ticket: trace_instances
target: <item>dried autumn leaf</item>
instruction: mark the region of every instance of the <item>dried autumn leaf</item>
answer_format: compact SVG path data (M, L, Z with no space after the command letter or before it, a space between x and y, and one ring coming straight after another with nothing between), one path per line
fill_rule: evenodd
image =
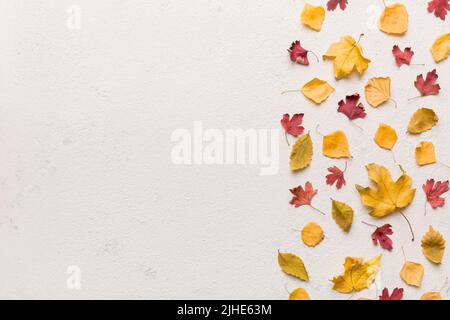
M360 96L358 93L352 95L346 96L346 101L342 100L338 102L338 106L339 106L337 111L346 115L350 121L359 118L365 118L367 114L365 112L364 106L359 102Z
M313 152L313 146L311 137L309 134L305 134L300 136L293 146L290 157L290 167L292 171L297 171L302 170L307 167L311 163Z
M418 75L414 84L418 91L420 92L421 96L436 95L439 93L440 89L440 85L436 83L438 76L436 72L436 68L430 72L428 72L425 81L422 74Z
M379 147L389 150L392 150L398 139L395 129L394 129L388 125L383 123L381 123L378 128L375 134L374 140Z
M422 282L424 272L424 268L421 264L408 261L406 261L403 266L401 271L400 274L401 279L407 284L413 286L420 287Z
M403 298L403 288L396 288L393 290L391 295L389 295L389 292L387 288L384 288L382 292L382 295L379 296L379 300L402 300Z
M300 114L294 114L290 120L290 114L284 114L282 119L280 122L286 133L291 134L292 136L296 137L302 133L303 133L304 129L304 127L300 125L302 122L304 114L302 113Z
M373 107L377 107L389 100L391 97L391 81L390 77L374 77L369 80L365 87L365 94L367 102Z
M421 297L420 300L442 300L442 296L441 296L440 292L426 292L428 293L424 293Z
M333 60L334 71L334 75L336 79L341 79L348 76L356 69L359 74L363 74L368 67L371 61L364 57L362 47L350 36L342 37L340 41L332 44L326 53L323 57L323 59Z
M431 226L429 226L429 230L427 232L423 237L421 241L422 250L425 257L433 263L440 264L444 255L445 249L445 240L441 234Z
M345 10L348 3L348 0L329 0L327 3L327 7L328 11L333 11L337 8L338 4L341 10Z
M338 225L344 232L348 233L351 227L353 220L354 211L353 210L350 206L345 203L334 200L332 200L332 216L335 221Z
M350 293L354 291L359 291L369 287L373 281L378 270L381 259L381 254L374 258L365 262L360 258L346 257L344 265L344 272L342 275L335 277L331 280L334 284L333 289L341 293Z
M448 10L450 10L450 1L448 0L433 0L428 3L428 12L430 12L430 13L434 11L434 15L444 21Z
M408 29L408 13L406 7L402 4L397 3L392 5L385 8L380 18L379 22L379 26L380 30L388 34L400 35L405 33Z
M308 52L308 50L304 49L301 45L300 41L296 41L291 44L291 46L288 50L290 57L291 61L300 64L305 65L309 65L309 61L307 56Z
M326 100L334 90L334 89L328 82L321 80L317 78L314 78L303 86L301 89L301 91L305 97L317 104L320 104Z
M371 208L370 215L376 217L384 217L394 212L398 209L407 207L411 202L415 195L415 189L411 189L412 180L405 172L395 183L392 179L389 171L385 167L372 163L366 166L370 180L377 186L376 189L369 187L363 187L359 185L355 186L360 195L363 204Z
M415 150L415 153L416 163L421 166L436 163L435 148L433 143L431 142L423 141L418 144L418 145Z
M291 189L290 190L294 197L291 199L290 204L294 205L296 208L305 205L311 205L312 200L317 193L317 190L314 190L312 185L309 181L305 183L305 189L301 186Z
M393 249L392 242L393 244L392 239L389 238L388 235L392 235L393 233L392 229L390 228L393 227L389 224L385 224L385 225L376 228L376 230L371 234L373 244L376 246L378 242L382 248L390 251L391 250Z
M405 48L403 52L398 45L394 45L392 50L397 66L400 67L404 64L406 65L410 65L412 57L413 57L414 53L411 49L410 47Z
M407 129L409 133L414 134L418 134L431 129L434 125L435 126L439 119L435 112L431 109L425 108L420 108L413 114L409 122Z
M324 20L325 18L325 9L321 6L313 6L309 4L306 3L301 14L301 22L306 26L315 31L320 31Z
M307 271L301 258L294 254L288 253L282 253L278 252L278 262L280 267L282 271L289 275L293 276L301 280L305 281L309 281L309 277Z
M289 300L310 300L310 297L307 291L303 288L296 288L291 292L289 296Z
M426 182L422 187L426 195L427 200L433 208L442 207L445 203L445 198L441 197L442 194L447 192L448 190L449 192L449 181L437 181L435 185L435 179L430 179L426 181Z
M307 224L302 228L301 233L302 240L307 246L314 247L318 245L323 239L324 238L324 234L323 230L320 225L314 222L311 222Z
M332 158L347 158L352 157L349 150L349 146L347 138L343 131L336 131L323 137L323 155Z
M333 185L336 181L336 187L337 189L341 189L344 184L345 186L346 182L344 176L347 166L347 162L343 171L341 170L336 166L330 167L327 170L331 173L326 176L326 183L329 185Z
M433 44L431 48L431 51L434 59L436 63L437 63L446 59L450 54L450 33L446 33L438 37Z

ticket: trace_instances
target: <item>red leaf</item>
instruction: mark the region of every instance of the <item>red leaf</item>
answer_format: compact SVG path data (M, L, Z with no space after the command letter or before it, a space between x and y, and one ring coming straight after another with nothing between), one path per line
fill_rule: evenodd
M340 170L338 167L334 166L333 167L329 167L327 170L331 173L326 176L326 183L329 185L333 185L337 180L336 187L337 189L341 189L344 184L345 186L346 182L344 176L345 168L344 171Z
M294 205L295 207L299 207L305 205L311 205L312 198L317 194L317 190L314 190L312 185L309 181L305 183L305 188L304 190L302 186L299 186L293 189L290 189L290 191L294 196L290 202L290 204Z
M346 101L342 100L338 103L339 107L337 111L344 114L351 120L353 120L359 118L365 118L366 116L365 110L361 102L358 104L360 97L360 96L357 92L356 94L348 96L346 96Z
M434 95L438 94L440 89L440 85L436 83L438 76L436 72L436 68L430 72L428 72L425 80L424 81L423 75L418 75L416 80L414 84L418 91L420 92L421 96Z
M438 181L435 185L435 180L433 179L429 179L422 187L426 195L428 201L432 207L432 208L436 208L444 205L445 203L445 198L439 197L445 192L449 191L449 181Z
M405 48L403 52L401 50L398 45L394 45L392 52L395 58L396 63L399 67L403 65L403 64L410 65L411 60L414 54L414 52L409 47Z
M376 244L377 246L377 241L383 249L389 250L389 251L393 249L392 243L393 245L392 239L391 239L387 236L393 234L393 232L391 228L392 227L390 224L386 224L382 226L377 228L372 234L372 240L375 246Z
M309 61L307 56L308 52L309 51L305 49L301 46L300 41L294 41L288 51L290 53L290 57L291 61L304 65L309 65Z
M382 292L382 295L379 296L379 300L402 300L403 298L403 288L396 288L393 290L391 295L389 295L389 292L387 288L384 288Z
M445 20L446 15L448 10L450 10L450 4L449 0L433 0L428 3L428 10L430 13L434 11L435 16L441 18L439 19Z
M291 134L291 135L296 137L301 134L304 130L304 127L299 125L303 122L302 121L304 114L294 114L291 119L288 118L290 118L289 114L284 114L282 120L280 121L282 126L285 130L285 132Z
M327 7L328 11L334 11L337 7L338 3L339 5L341 10L345 10L348 3L348 0L329 0L327 4Z

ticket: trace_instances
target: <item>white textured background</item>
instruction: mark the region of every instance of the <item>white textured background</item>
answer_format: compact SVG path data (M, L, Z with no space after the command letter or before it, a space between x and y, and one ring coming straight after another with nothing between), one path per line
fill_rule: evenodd
M351 0L347 11L327 12L322 32L316 33L300 26L299 17L303 1L277 1L197 0L193 1L135 0L0 0L0 296L4 298L235 298L286 299L286 290L303 285L315 299L348 298L331 290L330 277L341 273L345 255L369 257L384 253L378 282L383 287L405 286L398 275L404 260L400 249L403 245L408 259L426 266L422 289L406 288L406 298L418 298L422 292L440 288L448 275L450 258L447 250L442 266L431 265L421 254L420 239L430 223L450 239L449 206L423 214L424 195L420 187L427 178L449 179L450 169L438 164L420 168L414 162L414 147L420 140L434 141L440 162L450 164L449 139L450 78L447 60L436 66L428 50L437 36L449 31L449 19L443 22L426 11L426 1L403 0L410 13L409 33L402 37L390 37L369 26L374 17L374 8L382 9L382 1ZM316 152L311 167L299 174L290 174L288 164L289 149L280 135L280 170L276 176L260 176L258 166L182 166L171 163L171 133L178 128L191 129L193 120L202 120L205 128L278 128L282 113L305 112L304 126L312 132ZM388 166L396 178L401 172L394 166L390 153L377 147L371 138L381 120L396 128L400 139L394 151L418 189L414 203L405 211L414 226L417 240L412 244L407 225L398 214L374 223L394 225L394 250L390 253L372 245L370 235L373 230L359 221L372 221L352 185L368 183L364 165L373 161ZM305 47L323 55L330 44L346 34L356 37L363 31L366 35L361 42L372 63L362 78L355 77L337 82L333 79L331 62L316 63L312 56L310 67L290 64L286 50L293 40L300 39ZM397 110L389 103L375 110L366 104L368 118L356 121L365 128L363 134L336 110L338 101L348 94L362 92L368 77L391 75L393 97L400 104ZM291 208L289 189L310 179L320 192L313 203L329 212L329 197L349 203L356 210L351 234L345 236L329 216L323 217L305 208ZM339 191L325 184L326 167L336 164L342 168L344 162L325 158L320 154L321 138L313 130L318 122L323 132L342 129L347 133L354 158L350 163L347 176L348 186ZM330 82L337 91L319 108L298 94L280 96L281 90L296 88L316 76ZM300 254L309 270L311 282L304 283L283 275L277 264L276 249ZM409 117L418 107L432 107L441 119L436 127L418 137L404 134ZM439 96L406 101L418 93L412 84L417 75L437 68L442 89ZM306 248L292 229L311 221L322 224L327 238L315 249ZM394 44L414 47L414 62L426 65L397 68L390 52ZM66 9L69 4L80 5L83 25L79 31L66 28ZM66 289L67 266L78 265L82 271L82 290ZM354 296L375 297L374 289ZM316 5L327 1L308 1Z

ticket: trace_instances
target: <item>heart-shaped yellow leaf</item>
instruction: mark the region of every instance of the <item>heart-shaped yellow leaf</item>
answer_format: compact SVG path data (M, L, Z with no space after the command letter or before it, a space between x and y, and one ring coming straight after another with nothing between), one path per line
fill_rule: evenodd
M433 44L431 50L434 59L436 63L437 63L446 59L450 54L450 33L446 33L438 37Z
M278 252L278 262L280 267L282 271L289 275L293 276L299 279L304 281L308 281L309 277L307 271L301 258L294 254L288 253L282 253Z
M404 264L400 273L400 275L403 281L409 285L413 286L420 287L422 282L424 272L424 268L421 264L408 261L407 260Z
M290 167L292 171L297 171L302 170L311 164L313 152L313 146L311 137L308 133L300 136L293 146L290 157Z
M383 148L391 151L397 141L398 138L395 129L386 124L381 123L378 128L375 135L374 139L377 145Z
M391 81L390 77L374 77L369 80L365 87L365 93L366 99L369 104L374 107L378 107L379 106L390 99L391 95Z
M423 141L418 144L418 145L415 150L415 156L417 164L421 166L436 163L435 148L433 142Z
M321 6L313 6L307 3L306 3L301 14L301 22L306 26L315 31L320 31L324 20L325 18L325 9Z
M289 296L289 300L310 300L310 297L307 291L303 288L296 288L291 292Z
M338 225L344 232L348 233L351 227L353 220L354 211L353 210L350 206L345 203L334 200L332 200L332 216L335 221Z
M326 100L334 90L334 89L328 82L321 80L317 78L314 78L303 86L301 89L301 91L305 97L317 104L320 104Z
M342 275L335 277L331 280L334 284L333 289L341 293L350 293L354 291L359 291L369 287L373 281L378 270L381 259L381 255L379 255L374 258L365 262L360 258L346 257L344 265L344 272Z
M323 145L322 152L323 150L323 155L332 158L347 158L351 157L349 149L349 144L346 136L343 131L336 131L323 137Z
M402 4L397 3L392 5L385 8L380 18L379 22L379 26L380 30L388 34L401 35L407 32L408 28L408 13L406 7Z
M324 233L322 228L318 224L314 222L310 222L303 227L301 231L301 237L306 246L314 247L320 243L323 239L324 237Z
M445 249L445 240L441 234L431 226L429 226L429 230L427 232L423 237L421 241L422 250L425 257L433 263L440 264L444 255Z
M431 109L425 108L420 108L413 114L409 122L407 131L412 134L418 134L431 129L434 125L435 126L439 119L435 112Z

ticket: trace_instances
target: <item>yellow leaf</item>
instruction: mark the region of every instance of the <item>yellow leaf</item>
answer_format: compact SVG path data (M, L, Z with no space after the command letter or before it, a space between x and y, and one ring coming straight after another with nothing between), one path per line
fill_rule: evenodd
M337 200L332 200L332 216L335 221L343 231L348 233L351 227L353 220L353 214L354 212L352 208L348 205L342 202L336 201Z
M391 95L391 81L390 77L374 77L369 80L365 87L365 94L367 102L373 107L377 107L390 99Z
M289 275L293 276L300 279L304 281L308 281L309 279L307 271L302 260L297 256L293 254L289 253L282 253L278 252L278 262L280 267L282 271Z
M350 293L354 291L359 291L369 287L373 281L378 270L381 259L381 254L366 262L361 258L346 257L344 265L344 272L342 275L335 277L331 280L334 284L333 289L341 293Z
M450 33L448 33L440 36L436 39L432 46L431 51L434 59L436 63L446 59L450 54Z
M321 6L313 6L306 3L301 14L301 22L306 26L316 31L320 31L324 20L325 18L325 9Z
M437 264L441 264L445 249L445 240L441 234L436 230L434 230L432 226L429 226L429 230L427 232L423 237L421 241L422 250L425 257L432 262Z
M370 180L376 184L377 188L365 187L359 185L355 185L360 195L363 204L371 208L370 215L376 217L383 217L392 213L398 209L403 208L409 205L415 196L415 189L411 189L412 180L405 172L395 183L392 179L389 171L385 167L372 163L366 166Z
M291 292L289 296L289 300L310 300L310 297L307 291L303 288L296 288Z
M418 144L418 145L415 150L415 155L417 164L421 166L436 163L435 148L432 142L423 141Z
M439 119L438 117L432 109L424 108L420 108L413 114L409 122L407 131L412 134L418 134L428 130L435 126Z
M324 233L322 228L318 224L314 222L310 222L302 228L301 235L303 241L307 246L314 247L320 243L324 237Z
M307 167L310 163L312 159L313 151L313 146L311 137L308 133L300 136L293 146L290 157L290 167L292 171L297 171L302 170Z
M326 53L323 57L324 61L326 59L333 60L334 71L334 75L336 79L341 79L349 75L356 69L360 75L363 74L368 67L370 62L370 60L364 57L362 47L350 36L345 36L338 42L332 44Z
M323 155L332 158L347 158L352 157L349 150L349 146L347 138L343 131L336 131L323 137Z
M402 271L401 269L400 275L404 282L412 286L420 287L422 282L424 272L424 268L421 264L412 262L406 261L403 266Z
M334 91L334 88L325 81L321 80L317 78L314 78L303 86L301 89L301 91L305 97L306 97L317 104L320 104L328 98L330 94Z
M408 13L406 7L402 4L397 3L392 5L385 8L380 18L379 22L379 26L380 30L388 34L393 34L398 35L405 34L408 29Z
M376 133L374 139L377 145L385 149L392 150L392 149L397 141L398 138L395 129L386 124L381 123L378 128Z
M426 292L428 293L424 293L421 297L420 300L442 300L442 298L440 292Z

